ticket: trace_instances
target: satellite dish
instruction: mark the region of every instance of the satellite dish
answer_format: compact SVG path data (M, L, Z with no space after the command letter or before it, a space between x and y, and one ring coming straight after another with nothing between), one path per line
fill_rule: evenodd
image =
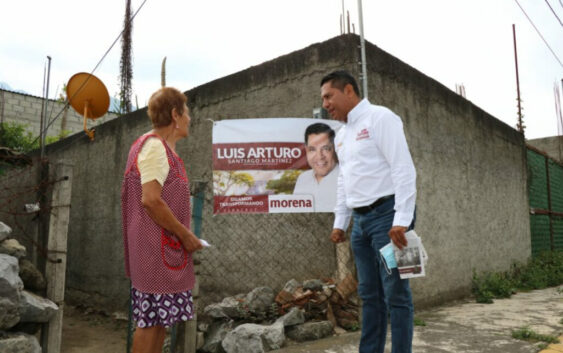
M84 130L92 141L94 138L94 130L87 130L87 119L96 119L102 116L108 111L109 105L109 95L104 83L95 76L91 74L82 72L74 75L69 79L66 87L69 103L77 113L84 116Z

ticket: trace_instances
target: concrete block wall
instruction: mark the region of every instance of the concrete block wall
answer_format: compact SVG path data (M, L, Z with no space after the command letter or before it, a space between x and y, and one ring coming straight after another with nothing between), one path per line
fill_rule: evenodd
M542 151L552 158L561 163L563 163L563 136L551 136L553 137L548 137L529 140L527 142L534 147L541 151Z
M27 131L31 132L34 136L38 136L40 130L43 99L35 96L0 89L0 122L13 122L27 125ZM63 109L65 105L59 101L53 100L49 100L47 106L47 123L59 115L49 127L47 131L47 136L57 136L64 130L73 133L83 131L83 117L75 111L72 107L68 107L65 114ZM110 112L95 120L89 119L87 123L89 129L115 118L118 115Z
M530 233L526 187L525 141L522 135L432 79L368 43L367 47L370 99L374 103L388 106L402 117L411 152L418 172L417 230L422 237L430 257L427 277L411 281L416 305L422 307L465 296L470 293L472 270L507 270L513 262L525 262L530 256ZM226 77L202 85L187 92L192 116L191 136L178 144L178 153L184 159L190 180L207 182L202 235L220 250L201 253L204 270L221 259L222 266L235 272L248 272L249 282L235 283L227 276L215 276L207 270L200 276L202 296L220 294L235 294L255 285L282 286L287 278L273 278L263 270L275 263L282 265L310 255L310 274L299 273L299 277L319 275L321 267L332 273L336 267L336 252L328 240L333 218L329 214L281 215L213 216L211 204L212 155L211 142L212 120L271 117L311 117L313 108L321 106L319 82L323 75L336 69L346 68L358 76L358 35L344 35L303 49ZM129 284L124 276L120 213L120 185L129 147L136 137L151 128L144 109L101 125L97 128L95 141L91 142L81 133L47 147L47 154L51 160L63 159L75 164L69 237L67 289L89 294L108 307L123 306L127 303ZM307 239L294 253L272 252L269 258L252 256L265 252L256 240L272 237L288 242ZM235 239L248 246L244 251L232 246Z

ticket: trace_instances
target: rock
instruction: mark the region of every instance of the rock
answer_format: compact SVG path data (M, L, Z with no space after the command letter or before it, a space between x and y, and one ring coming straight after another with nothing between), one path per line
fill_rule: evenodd
M304 313L301 309L294 307L289 311L289 312L276 320L276 322L280 322L283 323L284 327L297 325L301 324L305 322L305 317Z
M333 324L329 321L322 321L318 322L310 322L299 325L289 327L286 333L287 337L299 342L307 341L312 340L317 340L328 336L333 333Z
M53 315L58 311L58 306L50 300L36 295L25 290L22 293L21 299L19 304L20 318L20 322L25 322L44 323L48 322Z
M269 326L258 325L254 324L244 324L239 326L235 329L228 333L222 343L223 348L225 349L226 353L261 353L281 348L285 339L283 323L279 322Z
M289 280L284 286L283 290L288 292L291 293L295 293L296 290L301 287L301 284L294 279Z
M5 330L9 329L13 327L20 321L20 317L18 305L18 302L5 298L0 297L0 330ZM0 352L4 352L2 349Z
M7 334L1 337L0 338L0 352L5 353L41 353L41 348L38 341L36 337L23 333L17 333L15 334Z
M197 330L200 332L204 333L208 332L209 326L210 326L209 323L205 322L200 322L198 319L197 326Z
M28 260L22 257L19 261L19 275L23 282L26 289L35 292L40 292L46 289L46 282L44 277L40 271Z
M214 303L216 304L211 304L205 307L204 310L204 315L210 317L214 319L224 319L229 317L223 312L223 309L220 304Z
M23 288L23 283L21 279L18 274L19 272L18 259L12 256L4 254L0 254L0 298L5 298L9 300L13 301L17 304L19 301L20 293Z
M39 323L26 323L18 322L14 327L9 330L12 332L21 332L33 335L37 334L42 327L43 324Z
M241 306L241 301L237 299L234 297L227 297L223 299L223 300L219 305L222 309L223 313L225 313L228 317L233 318L239 318L243 316L243 310Z
M210 325L207 332L205 336L205 342L201 348L201 351L211 353L224 353L224 351L221 343L229 331L232 329L233 321L229 321L227 322L215 322Z
M211 304L205 307L204 311L204 315L213 318L217 319L230 318L243 318L246 314L241 303L245 299L237 299L237 297L227 297L220 303Z
M204 344L205 340L204 339L204 333L202 332L196 332L196 350L198 350L202 348Z
M317 279L311 279L313 280L308 280L304 281L303 285L303 289L305 290L318 291L322 291L324 283L321 281Z
M128 314L124 313L126 312L117 311L115 313L114 311L111 315L112 318L117 321L121 321L128 322L129 320Z
M270 309L271 306L274 302L275 295L273 290L268 287L259 287L252 290L246 297L246 304L251 312L264 312Z
M5 254L13 256L19 259L25 257L26 253L26 251L25 247L20 244L16 239L6 239L1 242L0 243L0 254Z
M0 222L0 242L1 242L5 239L11 234L12 230L11 228L4 223L2 222Z

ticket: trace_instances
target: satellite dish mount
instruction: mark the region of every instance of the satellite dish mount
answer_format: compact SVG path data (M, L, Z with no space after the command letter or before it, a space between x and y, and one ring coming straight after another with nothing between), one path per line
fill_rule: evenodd
M87 124L87 119L94 120L106 114L109 107L109 95L104 83L95 76L91 74L82 72L76 74L71 77L67 84L67 95L70 104L76 112L84 116L84 130L90 139L94 141L94 129L88 131Z

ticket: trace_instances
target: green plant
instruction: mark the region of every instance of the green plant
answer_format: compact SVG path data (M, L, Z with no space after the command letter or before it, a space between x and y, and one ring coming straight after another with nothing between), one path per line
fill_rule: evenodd
M359 323L357 323L350 325L347 329L347 331L354 332L358 331L359 329L360 331L360 327Z
M533 258L529 261L527 265L517 269L514 273L518 288L525 290L539 289L558 285L563 283L563 251L551 251L549 252L544 252Z
M422 319L420 318L414 317L414 325L417 326L426 326L426 322Z
M24 124L16 123L12 122L0 123L0 146L9 148L16 151L25 153L39 147L39 140L34 138L31 132L27 131L26 130L28 126Z
M538 349L543 350L547 348L548 346L548 344L546 343L541 343L537 345Z
M524 291L549 287L556 286L563 283L563 251L555 251L551 252L545 252L533 258L524 265L515 263L509 271L497 273L489 272L478 274L474 271L472 281L472 291L478 303L492 303L494 298L507 298L518 290Z
M492 303L494 298L509 298L514 291L513 283L509 276L505 273L485 273L480 276L474 271L472 281L472 291L475 296L478 303Z
M559 343L559 339L554 336L549 335L545 335L537 333L528 327L523 327L512 331L512 337L517 339L524 340L532 342L540 342L555 343Z

